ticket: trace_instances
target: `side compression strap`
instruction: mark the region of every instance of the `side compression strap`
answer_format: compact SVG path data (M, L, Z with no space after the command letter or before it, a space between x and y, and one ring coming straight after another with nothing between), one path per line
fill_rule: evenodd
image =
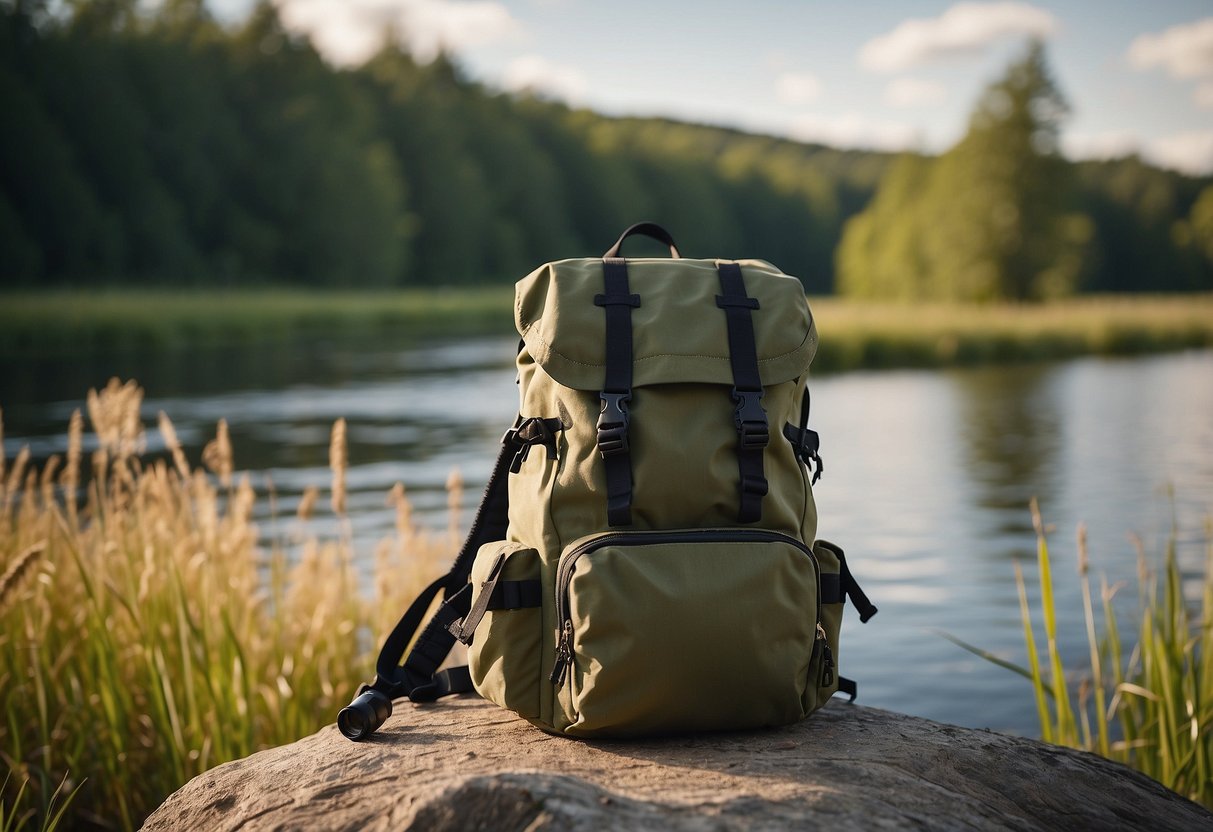
M838 574L822 573L820 583L820 596L822 604L843 603L848 597L859 614L861 622L866 624L879 610L872 604L855 579L849 568L844 551L836 545L828 541L819 539L814 543L814 547L824 547L834 554L839 561L840 569Z
M497 555L486 580L482 582L478 599L463 616L447 626L448 631L460 642L469 645L477 628L486 612L492 609L516 609L542 606L541 582L537 580L513 581L502 581L501 576L505 561L505 551ZM471 591L471 583L464 589Z
M626 263L623 258L607 257L603 260L604 293L595 296L594 304L605 308L605 380L600 396L602 406L597 425L597 442L604 464L608 501L607 512L609 526L631 525L632 476L628 433L630 420L628 407L632 394L633 351L632 346L632 309L641 305L640 296L630 293Z
M840 550L839 554L840 566L840 589L852 602L860 616L861 623L865 623L873 617L878 611L877 607L871 603L854 578L848 567L845 557Z
M485 543L504 538L508 527L508 479L510 465L520 446L514 428L505 435L481 502L464 543L449 572L428 585L413 602L385 640L376 662L376 678L370 686L393 698L406 696L414 701L428 701L442 695L470 691L471 683L465 667L438 672L457 638L447 628L468 613L471 599L470 572L477 550ZM402 666L400 661L427 611L441 589L445 600L421 632Z
M808 428L811 400L810 392L806 384L803 394L799 423L794 436L788 433L789 425L785 425L785 436L792 441L798 455L804 464L813 471L811 483L815 485L820 478L824 470L824 464L820 454L820 438L817 432Z
M736 263L722 262L717 265L722 294L716 296L716 305L726 313L729 348L729 357L734 383L731 396L736 405L734 420L738 435L737 454L739 474L739 523L755 523L762 517L762 501L769 488L764 474L763 455L769 440L768 418L760 403L764 392L759 372L752 314L759 306L757 299L748 296L740 267Z

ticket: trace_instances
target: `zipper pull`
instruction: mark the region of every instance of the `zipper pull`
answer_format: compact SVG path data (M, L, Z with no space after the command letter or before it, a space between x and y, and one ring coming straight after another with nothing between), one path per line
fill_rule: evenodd
M828 687L833 684L835 677L835 664L831 649L830 649L827 636L821 624L817 624L817 639L820 641L822 649L822 672L821 687Z
M559 688L563 683L572 659L572 653L571 644L573 632L572 620L566 620L563 626L561 638L556 653L556 661L549 678L550 682Z

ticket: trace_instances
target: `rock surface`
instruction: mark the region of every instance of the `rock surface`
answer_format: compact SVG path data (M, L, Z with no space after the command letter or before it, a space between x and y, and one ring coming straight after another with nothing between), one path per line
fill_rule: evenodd
M929 829L1213 829L1213 814L1121 765L1094 756L1029 740L834 702L804 722L781 729L638 741L584 741L548 736L508 712L476 698L458 698L425 705L397 702L394 715L370 742L351 743L330 726L298 742L225 764L197 777L171 796L146 822L145 830L549 830L713 830L819 828L830 830Z

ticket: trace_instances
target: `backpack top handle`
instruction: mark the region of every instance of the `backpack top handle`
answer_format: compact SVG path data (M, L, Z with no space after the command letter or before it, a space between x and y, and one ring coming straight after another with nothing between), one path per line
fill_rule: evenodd
M626 238L633 235L645 235L669 246L671 258L680 260L680 254L670 233L661 226L651 222L639 222L627 228L611 248L603 255L604 259L619 257L621 248Z

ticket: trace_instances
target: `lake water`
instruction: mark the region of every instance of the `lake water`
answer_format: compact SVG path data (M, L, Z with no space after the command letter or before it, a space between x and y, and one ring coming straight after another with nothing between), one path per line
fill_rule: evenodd
M1181 564L1194 587L1204 561L1204 521L1213 513L1213 351L1136 358L958 370L861 372L818 378L813 383L813 424L821 434L826 473L816 489L821 536L839 543L880 614L865 626L848 610L842 637L841 671L859 682L860 702L963 725L1038 734L1028 683L959 649L936 633L942 629L1017 662L1025 660L1012 564L1021 559L1031 588L1036 576L1029 498L1037 496L1052 533L1063 652L1075 666L1087 652L1075 566L1074 531L1080 520L1088 526L1094 574L1129 583L1121 597L1135 599L1136 555L1127 533L1139 533L1151 554L1161 553L1175 513L1179 520ZM458 468L467 486L461 520L466 522L488 474L497 443L516 409L512 339L486 338L416 347L314 342L257 349L37 359L0 371L6 454L28 443L38 459L64 449L67 419L88 392L112 375L137 378L144 387L150 452L156 452L155 414L163 409L173 421L193 463L221 417L229 422L238 466L250 471L260 492L272 478L281 515L290 516L305 486L327 487L329 429L337 417L348 419L350 510L358 554L369 561L374 542L391 531L393 516L383 499L394 482L403 482L423 522L446 527L446 478ZM320 533L332 532L331 517L314 523Z

